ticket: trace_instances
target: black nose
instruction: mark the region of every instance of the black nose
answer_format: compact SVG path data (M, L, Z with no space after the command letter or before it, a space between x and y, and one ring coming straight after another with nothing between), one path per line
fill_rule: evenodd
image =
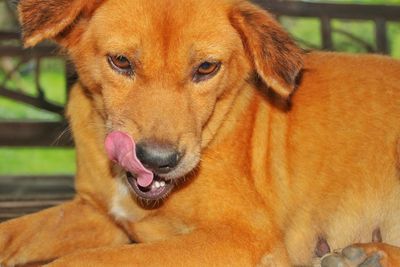
M136 149L136 153L137 157L141 162L144 166L150 169L156 173L168 173L177 166L182 156L177 149L173 145L161 142L153 142L142 142L137 144Z

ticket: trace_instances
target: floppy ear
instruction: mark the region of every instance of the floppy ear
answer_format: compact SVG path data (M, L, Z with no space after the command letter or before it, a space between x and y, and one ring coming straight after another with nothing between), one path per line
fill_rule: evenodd
M256 72L263 82L277 94L286 99L291 95L295 89L297 78L303 66L302 55L302 51L294 42L283 28L265 11L247 2L240 1L231 9L230 20L234 28L239 32L246 52Z
M19 17L22 29L23 39L25 46L28 47L33 46L45 39L51 39L55 40L63 45L63 41L69 36L73 28L77 25L79 20L89 17L95 8L100 4L100 0L88 0L84 1L80 0L20 0L18 3L18 9Z

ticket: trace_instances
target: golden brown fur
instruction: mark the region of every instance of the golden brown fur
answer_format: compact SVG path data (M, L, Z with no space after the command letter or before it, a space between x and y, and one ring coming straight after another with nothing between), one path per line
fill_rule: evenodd
M77 148L78 168L76 179L77 196L73 201L48 210L0 224L0 265L11 266L33 262L45 262L58 258L51 266L273 266L311 265L318 238L324 238L334 250L362 241L368 253L378 251L388 254L382 258L382 266L399 266L399 248L383 244L370 244L373 229L381 228L384 243L400 247L400 193L397 143L400 136L400 62L385 57L315 52L303 54L269 14L244 1L134 0L86 1L63 1L49 9L49 1L20 0L20 12L27 46L46 38L57 40L68 52L77 67L80 80L71 91L68 113ZM124 172L109 161L104 150L104 138L112 130L124 130L136 139L157 138L173 142L186 149L186 155L178 169L170 174L171 180L180 177L180 186L160 203L146 203L134 197L125 181ZM224 62L222 69L212 80L195 84L188 79L192 66L211 55ZM131 55L137 66L135 78L131 79L115 73L106 62L107 53L121 53ZM44 24L44 11L53 13L52 19Z

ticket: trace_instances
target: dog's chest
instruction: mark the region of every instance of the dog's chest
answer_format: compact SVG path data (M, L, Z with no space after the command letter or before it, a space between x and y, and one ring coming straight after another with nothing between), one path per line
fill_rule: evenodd
M136 205L133 205L133 201L132 201L128 187L122 178L118 178L116 181L116 191L115 191L109 207L109 212L112 217L116 220L120 222L128 222L133 223L138 221L145 217L147 213Z

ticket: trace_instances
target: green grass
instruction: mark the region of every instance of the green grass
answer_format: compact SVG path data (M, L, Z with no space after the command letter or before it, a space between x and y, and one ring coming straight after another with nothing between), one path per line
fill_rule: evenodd
M73 149L43 148L0 148L0 175L32 175L69 174L75 174L75 153Z
M388 23L388 34L391 41L390 43L390 47L392 52L392 56L395 58L396 58L400 59L400 22L394 23L396 22L390 22L392 23Z
M363 41L364 42L370 44L375 50L374 39L374 23L371 21L359 21L351 20L351 21L335 19L336 20L332 20L332 28L336 30L347 32ZM363 46L356 43L349 37L338 32L335 32L332 37L334 45L334 49L337 50L344 51L352 53L364 53L368 52Z
M285 28L289 30L293 37L302 45L306 48L321 47L322 40L321 39L321 35L319 34L320 28L320 23L318 19L314 18L298 18L292 17L282 16L280 21ZM304 45L305 42L308 45Z
M58 121L62 118L59 115L49 112L44 111L30 106L15 102L6 98L0 97L0 120L7 121L24 119L25 120L29 120L52 121Z

